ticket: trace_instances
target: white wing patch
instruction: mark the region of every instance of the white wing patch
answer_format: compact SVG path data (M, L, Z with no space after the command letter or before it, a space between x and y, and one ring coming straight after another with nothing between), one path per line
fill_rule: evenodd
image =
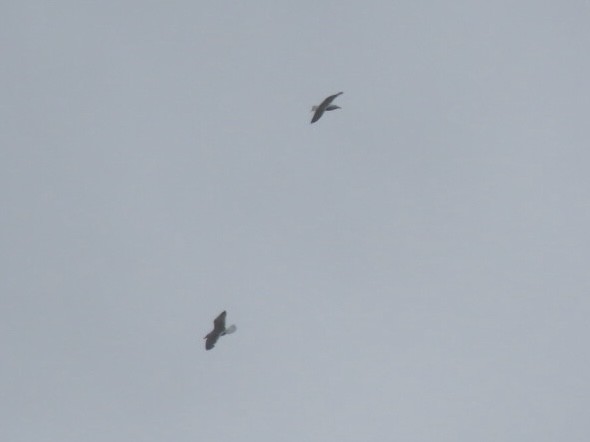
M236 331L237 329L236 325L231 325L231 326L226 328L225 333L226 334L230 334Z

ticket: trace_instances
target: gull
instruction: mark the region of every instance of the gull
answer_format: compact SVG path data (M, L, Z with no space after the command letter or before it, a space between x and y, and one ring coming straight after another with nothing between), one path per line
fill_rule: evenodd
M205 343L206 350L212 349L219 338L220 337L235 332L237 328L234 324L229 327L225 328L226 311L223 311L214 321L214 327L212 331L204 337L206 344Z
M330 96L324 99L320 105L312 107L312 112L314 112L313 119L312 117L311 123L318 121L322 116L325 111L329 111L337 109L340 109L340 107L336 105L331 104L334 99L344 92L340 92Z

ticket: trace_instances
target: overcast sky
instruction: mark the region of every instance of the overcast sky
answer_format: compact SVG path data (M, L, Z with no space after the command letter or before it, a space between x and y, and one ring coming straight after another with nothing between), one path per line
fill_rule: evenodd
M590 437L590 1L485 1L50 1L5 1L0 8L0 352L0 439L7 442L154 441L195 442L497 442L589 441ZM239 329L206 353L203 338L222 309ZM337 109L310 126L310 106L341 90Z

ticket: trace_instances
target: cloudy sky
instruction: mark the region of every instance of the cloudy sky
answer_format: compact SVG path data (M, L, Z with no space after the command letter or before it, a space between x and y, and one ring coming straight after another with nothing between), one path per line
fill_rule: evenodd
M201 442L566 441L585 442L590 436L590 266L590 2L586 0L546 1L227 1L29 1L4 1L0 16L0 210L0 439L7 442L152 441ZM239 330L206 353L202 338L211 328L213 318L225 309ZM310 126L310 107L340 90L339 109Z

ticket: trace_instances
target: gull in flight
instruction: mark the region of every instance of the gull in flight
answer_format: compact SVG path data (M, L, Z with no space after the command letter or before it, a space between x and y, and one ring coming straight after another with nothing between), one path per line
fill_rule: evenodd
M212 331L204 337L206 344L205 343L206 350L212 349L219 338L220 337L235 332L237 328L234 324L229 327L225 328L226 311L223 311L214 321L214 327Z
M336 105L331 104L334 99L344 92L340 92L330 96L324 99L320 105L312 107L312 112L314 112L313 119L312 117L311 123L318 121L322 116L325 111L329 111L337 109L340 109L340 107Z

